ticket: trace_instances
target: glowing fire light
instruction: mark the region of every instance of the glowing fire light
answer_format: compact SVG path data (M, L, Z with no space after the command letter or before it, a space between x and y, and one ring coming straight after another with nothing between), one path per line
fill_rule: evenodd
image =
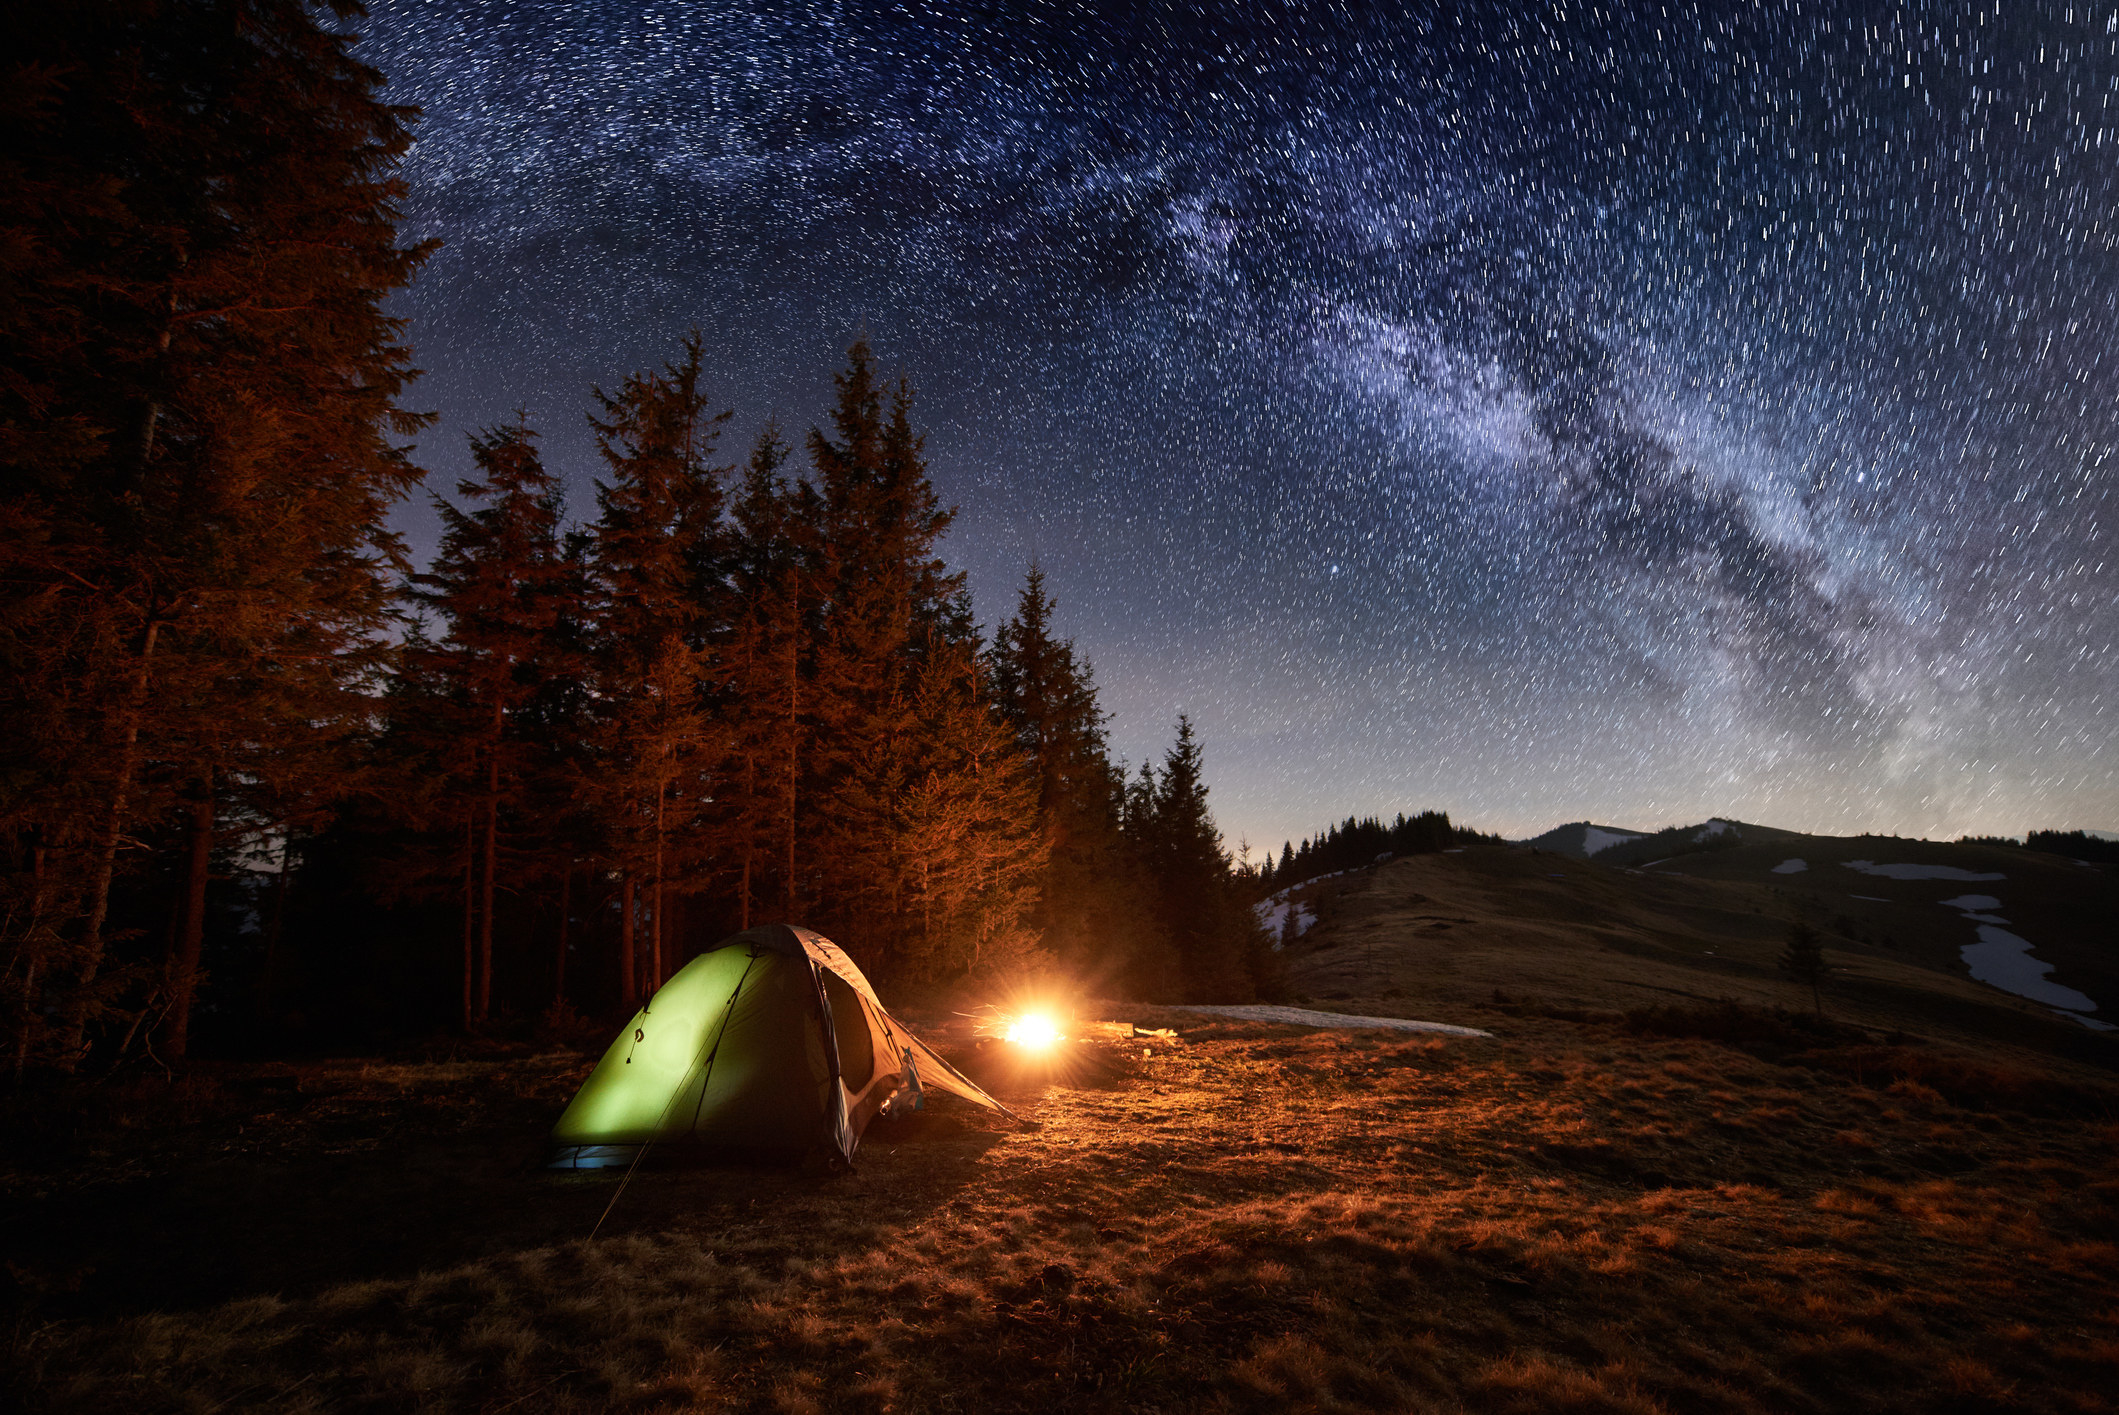
M1032 1012L1019 1015L1009 1023L1004 1033L1005 1041L1038 1052L1048 1049L1065 1039L1056 1023L1046 1014Z

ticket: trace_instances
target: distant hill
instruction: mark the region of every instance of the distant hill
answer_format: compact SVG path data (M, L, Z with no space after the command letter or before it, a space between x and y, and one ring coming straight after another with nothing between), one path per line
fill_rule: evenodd
M1562 825L1523 843L1535 848L1577 859L1592 858L1611 848L1644 838L1646 832L1596 824L1586 820Z
M1440 999L1471 1004L1495 992L1531 989L1561 1007L1618 1009L1684 998L1805 1009L1810 1001L1777 970L1791 921L1804 920L1821 933L1829 965L1824 1004L1833 1016L1892 1031L2025 1046L2119 1070L2119 955L2111 947L2110 920L2119 916L2119 868L2009 844L1807 834L1719 819L1626 838L1585 859L1577 852L1614 829L1580 821L1511 848L1482 847L1373 864L1315 884L1304 900L1306 930L1292 931L1285 957L1293 991L1318 999Z
M1708 851L1732 849L1750 840L1785 839L1787 833L1716 817L1700 823L1672 827L1604 848L1592 857L1596 863L1628 868Z
M1627 868L1706 851L1734 848L1748 840L1761 843L1805 838L1792 833L1715 816L1703 822L1671 826L1652 833L1582 821L1560 826L1521 844L1576 859Z

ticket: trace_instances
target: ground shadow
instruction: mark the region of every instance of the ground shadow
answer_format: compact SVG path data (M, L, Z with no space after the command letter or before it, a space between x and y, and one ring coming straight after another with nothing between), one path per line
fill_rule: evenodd
M643 1164L635 1171L549 1171L544 1133L534 1123L461 1128L449 1133L392 1133L383 1145L296 1146L271 1155L242 1152L234 1136L146 1175L114 1182L99 1175L93 1155L0 1200L0 1242L17 1317L99 1319L152 1310L182 1311L265 1293L293 1299L359 1280L402 1278L510 1252L584 1239L602 1222L601 1236L739 1227L765 1215L783 1223L791 1210L902 1226L949 1202L1001 1134L941 1102L933 1112L872 1126L853 1169L693 1153Z

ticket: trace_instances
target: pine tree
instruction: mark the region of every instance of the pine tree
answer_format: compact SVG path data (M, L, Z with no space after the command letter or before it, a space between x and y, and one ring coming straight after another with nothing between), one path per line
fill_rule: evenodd
M934 547L952 515L938 506L909 430L910 391L899 387L887 423L871 350L863 340L850 349L848 368L837 376L831 436L813 429L808 439L815 491L816 602L806 723L810 753L806 767L817 893L809 902L829 927L839 927L864 965L888 969L906 939L905 890L892 815L896 798L913 769L917 728L912 699L917 627L941 617L940 598L959 592L962 578L941 574Z
M1175 740L1165 756L1159 776L1144 768L1133 809L1129 811L1129 830L1155 884L1158 921L1175 951L1187 995L1199 1000L1244 1001L1257 994L1267 944L1249 909L1239 899L1228 859L1207 804L1203 749L1188 716L1179 715Z
M816 596L811 587L815 550L805 534L815 524L807 487L789 485L781 470L790 455L776 424L769 424L756 443L732 515L731 587L733 620L721 659L729 736L729 766L719 801L717 831L731 876L737 929L750 928L755 911L775 908L784 921L798 919L800 812L805 755L806 672L810 634L804 608L814 608Z
M1821 988L1826 969L1820 936L1815 928L1806 921L1798 920L1790 924L1786 944L1778 962L1779 971L1793 982L1810 987L1813 994L1813 1005L1816 1015L1822 1016Z
M560 773L557 744L539 729L534 708L550 705L582 667L572 660L560 630L581 576L563 541L563 488L541 463L534 433L520 418L515 425L489 429L471 439L478 477L458 482L457 493L473 510L434 498L444 531L432 570L415 578L415 598L446 621L440 641L413 640L404 671L426 685L410 732L435 743L432 760L441 771L443 798L433 816L444 840L468 844L461 861L463 934L462 1017L467 1030L484 1024L492 1007L495 896L504 876L524 873L502 859L505 845L517 856L540 853L538 835L551 836L552 783Z
M383 518L419 475L388 439L418 424L394 405L411 372L384 299L408 281L427 252L396 246L394 164L409 142L408 112L376 101L380 77L348 56L354 41L293 0L206 0L181 6L15 7L0 38L21 82L0 187L6 293L0 302L0 710L11 726L1 824L15 1065L79 1059L101 998L120 848L166 808L187 815L196 842L213 764L180 739L185 721L219 720L227 744L274 736L245 718L260 707L303 700L339 713L373 671L399 549ZM183 942L167 976L188 987Z
M616 395L594 392L603 416L590 419L611 480L596 483L600 516L594 528L592 641L598 756L579 776L581 793L600 823L606 854L620 881L621 1000L629 1007L666 977L676 942L669 916L678 894L696 887L715 769L728 746L712 718L704 689L715 674L713 647L722 613L724 468L711 464L716 436L729 413L711 414L701 387L703 344L696 332L684 342L682 361L627 378ZM643 905L648 926L644 960L635 937Z
M1021 919L1044 848L1036 833L1030 786L984 684L962 575L948 570L937 547L954 514L941 506L927 475L921 438L912 429L910 384L882 385L866 342L857 342L840 376L829 432L814 430L808 438L813 480L783 500L809 597L791 621L807 639L799 670L801 899L811 918L836 935L865 967L909 980L1015 967L1031 955Z
M901 885L896 908L902 919L894 962L901 977L934 979L969 973L1004 974L1023 971L1043 958L1026 918L1046 851L1037 829L1034 779L1010 740L1010 733L981 690L986 672L968 645L948 641L932 628L927 648L916 664L903 775L891 804L890 873Z
M1037 816L1048 854L1033 920L1045 946L1070 968L1079 984L1114 989L1129 983L1150 943L1142 922L1146 891L1124 842L1125 778L1110 760L1106 727L1089 663L1052 629L1053 606L1042 571L1033 563L1019 596L1015 616L996 631L992 657L996 700L1037 783Z

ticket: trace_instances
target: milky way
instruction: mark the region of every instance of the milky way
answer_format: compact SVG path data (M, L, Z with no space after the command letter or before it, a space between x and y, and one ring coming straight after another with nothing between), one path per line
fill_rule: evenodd
M425 116L408 167L410 229L448 242L402 305L426 376L414 399L443 413L419 460L458 472L463 431L527 405L587 511L586 388L667 356L695 324L739 427L817 420L837 358L858 330L918 383L936 482L963 512L947 544L991 625L1035 555L1102 684L1118 747L1136 761L1159 751L1180 709L1202 724L1217 813L1230 838L1266 845L1346 814L1434 808L1512 834L1583 816L1639 828L1719 814L1794 828L1924 834L2119 827L2119 557L2114 554L2119 305L2119 9L2058 6L1522 8L1419 23L1330 8L1230 10L885 7L402 3L377 5L362 51Z

